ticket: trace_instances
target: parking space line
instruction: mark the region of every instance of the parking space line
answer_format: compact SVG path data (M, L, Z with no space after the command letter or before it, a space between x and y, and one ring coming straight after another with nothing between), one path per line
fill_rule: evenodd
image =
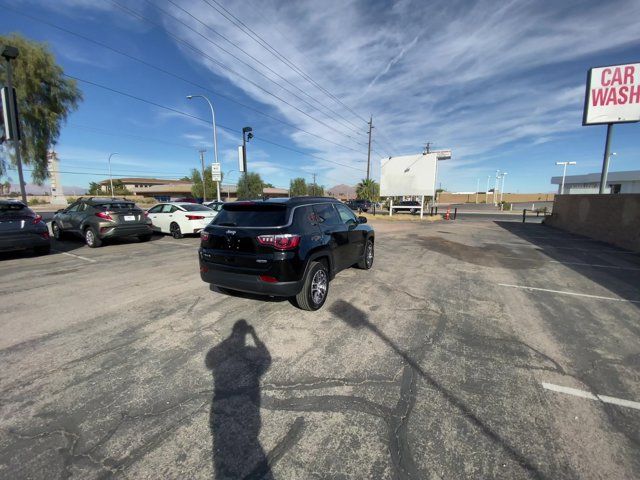
M565 295L583 297L602 300L617 301L621 302L634 303L640 303L640 300L633 300L611 297L593 295L574 292L563 291L548 289L526 286L506 284L499 283L498 285L500 286L512 288L521 289L529 291L539 291L558 294Z
M176 246L186 248L196 249L200 246L199 245L187 244L176 243L169 241L157 240L159 241L152 242L150 243L155 244L169 245Z
M596 268L607 268L612 269L625 270L640 271L640 267L631 267L612 265L591 264L587 263L579 262L571 262L554 260L534 259L513 256L509 256L501 255L501 258L507 258L520 260L525 261L529 261L545 263L554 263L566 265L584 266Z
M97 262L96 260L85 257L67 252L62 251L54 249L51 249L55 252L65 255L84 260L91 263L95 263Z
M542 382L543 388L555 392L562 393L592 400L599 400L603 402L616 405L640 410L640 402L632 401L603 395L595 394L583 390Z
M544 251L544 249L564 249L574 251L589 252L593 253L610 254L624 254L637 255L636 252L608 249L579 248L567 246L539 245L528 243L500 243L500 245L518 246L523 247L532 248Z

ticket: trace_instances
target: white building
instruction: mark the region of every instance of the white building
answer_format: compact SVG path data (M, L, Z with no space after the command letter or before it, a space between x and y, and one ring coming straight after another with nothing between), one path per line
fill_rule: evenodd
M640 170L632 171L609 172L607 179L607 184L606 193L640 193ZM582 175L571 175L565 177L564 188L564 194L598 194L600 182L601 173L591 173ZM558 194L560 193L562 180L562 176L556 176L551 178L551 183L558 185Z

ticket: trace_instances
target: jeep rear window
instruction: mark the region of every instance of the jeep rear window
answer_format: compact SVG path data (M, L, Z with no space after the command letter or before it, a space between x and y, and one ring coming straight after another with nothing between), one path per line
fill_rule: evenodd
M212 223L213 225L226 226L251 227L272 227L285 225L287 221L286 215L287 209L285 205L268 204L248 202L237 202L225 204Z

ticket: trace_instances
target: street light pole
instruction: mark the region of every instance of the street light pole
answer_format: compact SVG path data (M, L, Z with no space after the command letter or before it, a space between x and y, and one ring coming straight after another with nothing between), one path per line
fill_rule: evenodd
M114 195L114 192L112 176L111 167L111 157L114 155L118 155L117 151L113 153L110 153L108 160L109 176L110 182L111 196L113 199Z
M576 162L568 162L564 161L566 162L556 162L556 165L563 165L563 172L561 185L560 192L561 195L564 194L564 187L566 174L567 166L570 165L575 165L578 163Z
M209 104L211 112L212 118L213 133L214 155L214 162L219 163L218 159L217 138L217 134L215 116L215 111L212 103L207 96L203 95L190 95L186 98L190 100L194 98L202 98ZM217 201L220 202L220 181L216 182L217 186ZM204 186L205 182L204 173L204 165L203 168L203 195L204 193Z
M480 180L478 177L477 182L475 196L475 202L477 205L478 201L478 197L479 185Z
M202 174L203 192L203 198L202 203L206 203L206 188L205 175L204 154L207 150L202 149L198 152L200 153L201 167Z
M243 127L242 131L243 137L243 167L244 175L246 178L247 172L247 161L246 142L253 138L252 127Z
M502 175L502 185L500 191L500 201L502 204L503 198L504 188L505 178L507 174L507 172L503 172Z
M494 186L493 199L494 206L498 205L497 204L497 193L499 181L499 178L500 170L496 170L496 174Z
M485 195L485 204L488 204L488 192L490 184L490 181L491 175L488 175L487 178L487 185Z

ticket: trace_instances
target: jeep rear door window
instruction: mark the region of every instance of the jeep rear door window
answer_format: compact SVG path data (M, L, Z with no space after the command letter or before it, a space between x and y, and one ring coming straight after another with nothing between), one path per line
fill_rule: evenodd
M342 223L339 216L334 207L332 203L326 203L324 204L318 204L314 205L314 209L317 215L318 219L318 223L323 226L338 225Z
M269 227L282 226L287 223L287 209L285 205L249 202L233 202L235 203L226 204L217 215L212 223L213 225L226 226L249 227Z

